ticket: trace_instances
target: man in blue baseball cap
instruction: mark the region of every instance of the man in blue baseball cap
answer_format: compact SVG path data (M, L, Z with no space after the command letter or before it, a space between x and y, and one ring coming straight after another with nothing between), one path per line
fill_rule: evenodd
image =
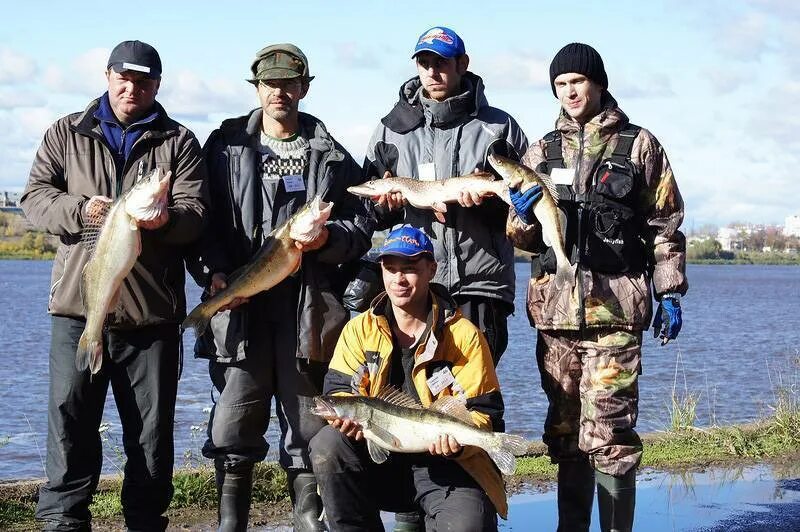
M477 170L493 171L487 160L488 154L502 155L518 161L527 148L527 139L516 121L507 113L488 104L481 77L468 70L470 61L464 41L456 32L446 26L435 26L423 32L415 41L411 56L415 63L417 75L404 83L400 89L400 99L377 127L367 148L364 170L367 177L373 179L391 176L405 176L424 181L444 180L469 174ZM376 200L377 230L388 229L404 223L421 228L431 237L438 266L434 280L447 288L466 317L472 321L486 337L496 365L508 345L507 318L513 309L515 276L513 246L504 234L509 205L498 199L464 191L455 206L449 207L445 220L437 219L433 211L413 207L398 193L385 194Z
M465 317L442 285L431 282L437 270L432 240L421 230L406 224L391 232L378 252L386 292L375 298L369 310L352 319L345 327L337 344L324 382L324 394L351 394L375 397L389 386L399 389L426 408L444 395L462 398L473 422L484 430L502 430L503 401L486 337ZM421 508L427 530L497 530L496 514L506 517L507 503L502 478L486 454L471 448L463 448L452 435L442 434L431 442L427 453L394 453L381 465L371 461L360 424L345 418L331 418L309 443L309 450L330 530L383 530L379 510L393 511L416 517ZM398 521L395 526L406 530L418 524Z

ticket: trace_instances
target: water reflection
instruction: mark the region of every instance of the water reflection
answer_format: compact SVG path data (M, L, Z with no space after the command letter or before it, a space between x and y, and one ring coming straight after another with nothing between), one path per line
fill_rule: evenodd
M720 532L725 531L796 531L800 529L800 463L784 463L779 465L742 466L726 468L713 468L702 471L665 472L645 471L640 473L637 480L637 497L635 530L651 532L672 531ZM557 524L555 491L544 493L524 493L511 497L509 519L499 527L504 530L553 531ZM592 518L592 531L599 530L596 504Z

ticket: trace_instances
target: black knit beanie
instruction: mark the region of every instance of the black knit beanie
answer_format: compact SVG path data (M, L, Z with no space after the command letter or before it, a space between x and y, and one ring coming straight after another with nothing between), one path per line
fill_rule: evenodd
M562 48L555 56L552 61L550 67L550 76L551 86L554 96L557 96L554 81L557 76L566 73L574 73L581 74L598 84L604 89L608 89L608 81L601 56L596 50L587 44L579 43L570 43Z

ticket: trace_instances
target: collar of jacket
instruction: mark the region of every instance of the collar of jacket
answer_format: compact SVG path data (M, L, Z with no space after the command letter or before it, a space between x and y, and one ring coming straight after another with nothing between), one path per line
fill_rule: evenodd
M98 110L100 105L100 97L91 102L85 110L76 117L70 124L70 128L77 133L89 136L104 138L99 119L94 116ZM177 123L169 119L168 115L163 107L157 100L154 105L154 109L153 113L157 114L156 118L147 124L143 136L149 136L153 138L165 138L179 134Z
M465 89L461 94L452 97L443 102L437 102L427 99L423 102L421 96L421 82L419 76L410 79L401 86L399 93L399 99L393 108L381 121L388 129L400 134L404 134L409 132L425 123L425 107L427 102L432 102L436 104L435 115L432 107L427 107L432 115L432 126L439 127L452 122L464 116L475 116L481 108L488 105L484 92L483 80L474 73L467 71L462 79Z
M300 135L308 140L310 149L321 152L329 152L328 161L339 161L344 160L344 155L321 120L307 113L300 112L298 116L300 128ZM253 148L258 146L262 125L263 109L255 108L247 116L223 121L220 127L229 143L247 145ZM242 130L242 120L247 122Z
M444 286L440 284L431 282L429 286L432 295L433 307L436 311L434 315L434 319L432 328L434 333L437 338L441 338L441 332L445 324L449 323L460 316L460 312L457 305L452 297ZM376 318L381 317L385 323L386 310L386 306L391 303L386 292L381 292L371 303L369 312Z
M617 102L613 96L606 90L603 94L601 102L601 111L584 125L584 131L604 137L625 127L629 122L627 115L620 109ZM559 116L556 122L556 128L565 135L576 135L580 130L581 125L568 115L563 108L559 111Z

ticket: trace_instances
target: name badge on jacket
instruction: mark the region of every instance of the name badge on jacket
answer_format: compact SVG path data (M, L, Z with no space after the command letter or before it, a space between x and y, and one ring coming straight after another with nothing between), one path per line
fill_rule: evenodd
M299 192L305 190L305 186L302 175L288 175L282 177L282 178L286 192Z
M427 379L427 384L432 394L436 396L448 386L454 383L455 379L449 367L443 367L443 368L435 372L431 377Z

